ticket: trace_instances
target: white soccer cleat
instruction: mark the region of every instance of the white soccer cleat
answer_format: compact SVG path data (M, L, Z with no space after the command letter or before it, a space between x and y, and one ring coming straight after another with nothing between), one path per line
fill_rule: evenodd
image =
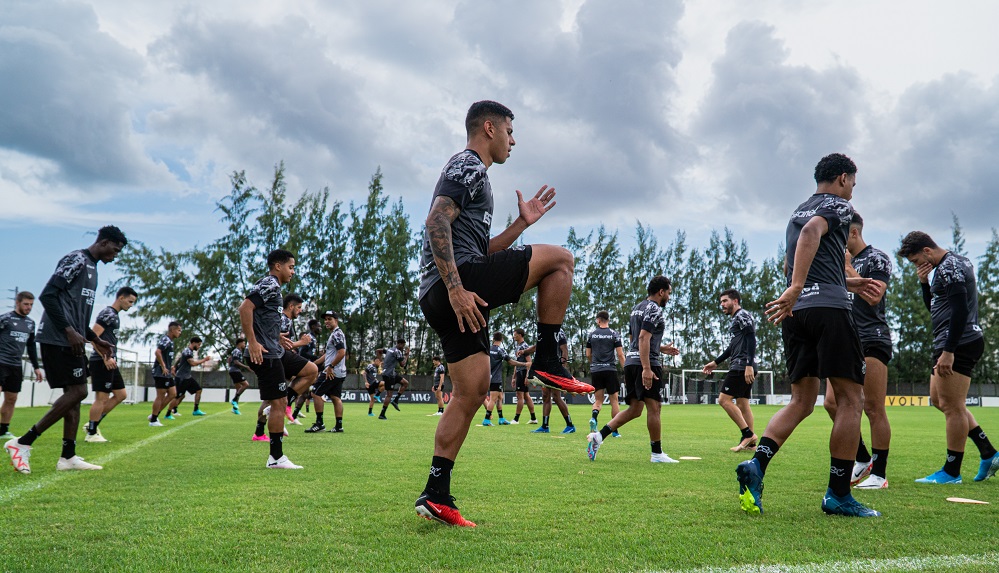
M283 428L283 435L284 437L288 437L290 435L286 426L284 427Z
M855 462L851 480L851 486L855 486L869 476L873 467L873 460L866 462Z
M598 432L591 432L587 437L588 446L587 447L587 455L591 461L595 461L595 458L603 440L602 435Z
M95 434L87 434L85 437L85 442L92 443L104 443L109 441L98 433Z
M60 458L57 463L57 471L74 470L103 470L102 466L89 463L79 456L74 456L68 459Z
M277 460L270 456L268 458L266 467L269 469L303 469L303 466L297 465L291 462L288 457L285 455Z
M148 426L155 427L163 427L164 425L158 420L154 421L150 421Z
M857 489L888 489L888 482L886 478L871 474L867 479L854 486Z
M288 423L292 425L303 425L302 422L297 419L293 418L289 420L288 419Z
M519 421L515 420L510 420L509 423L511 425L519 425Z
M658 453L660 454L652 453L650 462L655 463L679 463L678 460L673 459L664 453Z
M264 416L268 416L271 410L271 406L269 405L263 409L262 413Z
M18 438L13 438L5 443L4 447L10 457L12 464L16 471L26 474L30 474L31 472L29 464L29 460L32 447L24 445L18 444Z

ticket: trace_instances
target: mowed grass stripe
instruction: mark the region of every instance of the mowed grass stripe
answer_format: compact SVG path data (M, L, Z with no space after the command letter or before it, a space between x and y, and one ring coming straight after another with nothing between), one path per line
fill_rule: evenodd
M844 562L840 561L808 564L751 566L729 568L709 567L695 569L663 571L653 573L849 573L894 572L900 573L933 571L934 572L958 569L966 570L970 567L981 567L982 573L999 569L999 553L985 553L976 555L952 555L907 557L887 559L869 559Z

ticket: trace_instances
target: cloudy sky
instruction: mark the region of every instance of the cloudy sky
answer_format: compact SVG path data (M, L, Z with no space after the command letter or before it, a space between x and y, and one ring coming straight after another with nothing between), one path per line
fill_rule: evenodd
M499 100L514 109L517 144L508 163L491 169L499 222L516 209L514 189L530 192L547 183L558 188L558 206L526 238L531 242L563 242L569 226L619 228L624 245L630 245L636 220L652 225L665 243L681 228L694 246L705 245L709 230L729 226L759 260L776 253L789 213L814 190L812 168L821 156L837 150L852 156L860 167L854 205L866 217L868 241L892 249L901 234L919 228L949 242L952 211L961 219L972 255L981 255L999 210L992 184L999 174L999 45L994 30L999 4L986 0L950 4L926 1L853 0L794 2L571 0L494 2L443 0L137 2L130 0L46 2L0 0L0 221L2 288L40 291L61 254L89 244L95 228L112 222L145 243L175 250L210 241L222 231L213 202L228 191L228 174L245 169L252 183L265 186L277 162L284 160L292 194L327 186L344 203L363 198L369 177L380 165L388 194L401 196L418 227L442 164L464 145L463 116L471 101Z

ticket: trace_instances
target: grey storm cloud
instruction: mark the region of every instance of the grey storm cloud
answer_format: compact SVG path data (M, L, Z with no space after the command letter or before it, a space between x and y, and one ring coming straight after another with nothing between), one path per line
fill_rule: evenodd
M69 2L59 2L57 10L49 3L15 1L4 3L3 16L0 20L0 74L6 89L0 90L0 146L26 155L49 160L58 166L62 177L74 184L86 187L96 183L136 184L151 176L156 168L134 140L128 98L130 87L145 72L142 59L99 30L97 18L90 6Z
M714 169L723 173L724 193L737 207L754 207L762 204L780 206L779 212L788 211L814 191L813 171L818 159L832 152L854 153L849 147L859 134L860 117L864 110L862 88L858 75L852 68L838 67L822 70L787 64L788 50L775 36L773 27L760 22L744 22L735 26L727 36L725 54L714 63L712 84L693 123L692 136L706 148Z

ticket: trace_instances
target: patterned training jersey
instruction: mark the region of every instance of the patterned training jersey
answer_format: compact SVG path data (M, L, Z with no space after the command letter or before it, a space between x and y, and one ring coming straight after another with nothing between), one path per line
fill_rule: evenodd
M375 364L371 363L366 366L364 372L368 386L378 384L378 369Z
M515 348L515 353L523 352L530 346L525 340L518 344ZM523 354L515 354L517 361L527 362L527 356ZM526 372L527 368L526 366L517 366L515 370L517 372Z
M405 359L404 352L396 347L386 349L383 359L383 375L389 375L393 376L397 375L396 369L398 365L402 364Z
M438 365L435 369L433 377L433 384L435 385L442 382L442 378L445 374L446 371L443 363Z
M963 345L983 337L983 333L978 321L977 283L972 262L966 257L948 251L936 267L930 291L932 297L930 309L934 338L934 349L943 349L950 334L950 323L953 310L949 296L954 292L963 292L968 312L968 316L957 345Z
M174 345L172 340L168 335L164 334L159 339L157 343L157 348L161 353L163 362L169 369L173 363L174 355ZM169 370L164 372L158 360L154 360L152 372L154 377L171 377Z
M281 286L277 278L273 275L268 274L256 282L246 296L255 306L253 313L253 330L256 341L264 347L262 357L266 359L282 358L285 350L280 343L280 337L282 317L286 317L283 312L283 298L281 294Z
M46 287L54 287L58 292L57 306L68 323L64 325L52 324L47 308L38 325L37 339L39 343L68 347L69 343L62 326L69 326L84 336L89 328L98 282L97 263L88 249L81 249L68 254L60 260Z
M854 210L850 202L834 194L816 193L798 207L792 215L786 229L787 285L791 282L797 244L802 228L814 217L823 217L828 225L828 232L821 237L817 252L809 268L804 287L792 310L817 307L851 309L852 304L847 295L845 276L845 247Z
M494 206L493 197L486 166L475 151L466 149L452 157L444 167L436 185L431 202L431 206L438 196L450 197L460 209L458 216L451 224L453 257L456 266L488 253L489 237ZM420 264L422 272L418 295L419 299L423 298L429 290L440 278L433 256L428 232L424 230L423 249Z
M730 370L744 370L748 367L755 366L755 355L757 344L755 325L755 319L752 314L741 307L731 318L729 332L731 336L729 346L714 362L718 364L728 358Z
M22 356L28 344L34 344L35 332L35 325L34 320L27 316L23 316L14 311L10 311L0 316L0 364L18 367L22 366Z
M237 361L243 363L244 359L244 351L236 347L232 349L228 362L228 371L234 373L240 372L240 368L236 364Z
M662 340L665 330L665 317L661 307L655 302L649 299L645 299L636 305L632 310L629 321L629 330L631 341L629 350L626 354L625 366L632 365L641 365L641 359L639 351L639 333L644 330L651 333L649 353L649 366L658 366L662 364L661 355L661 348Z
M112 306L108 306L99 312L95 320L95 324L100 325L103 330L99 337L112 346L112 350L111 358L117 359L117 355L118 335L120 327L120 319L119 312ZM102 358L97 352L93 352L89 360L98 362L102 361Z
M335 358L338 351L342 349L346 352L346 343L343 331L338 327L331 332L325 348L325 354L324 365L327 367L331 365ZM347 376L346 361L346 353L343 358L333 367L333 376L337 378L343 378Z
M590 372L611 371L616 371L616 349L623 347L622 339L619 333L609 328L597 328L590 332L585 346L591 350Z
M501 345L494 344L490 346L489 353L490 363L491 383L502 383L502 364L512 358L509 354Z
M181 351L176 370L176 378L179 380L183 380L192 378L191 370L192 366L189 361L195 358L194 354L194 350L187 346Z
M853 315L859 337L863 343L880 342L891 345L891 335L886 318L885 301L887 297L887 291L879 303L873 306L853 293L848 293L852 301ZM882 251L868 245L852 259L851 264L855 271L863 278L870 278L881 281L888 285L892 274L892 264L888 255Z

